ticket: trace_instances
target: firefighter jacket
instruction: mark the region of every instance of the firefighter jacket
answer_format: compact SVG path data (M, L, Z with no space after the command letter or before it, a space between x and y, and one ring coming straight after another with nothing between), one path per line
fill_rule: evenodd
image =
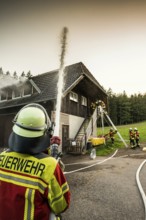
M114 138L114 135L118 132L116 131L109 131L109 134L110 138Z
M137 131L134 132L135 139L138 139L139 141L139 132Z
M40 153L36 155L32 155L22 154L14 152L5 151L0 154L0 220L12 220L10 219L18 220L49 220L50 212L52 211L56 214L62 213L64 211L69 207L70 199L70 193L68 185L65 177L60 167L55 159L43 153Z
M129 131L129 139L132 140L135 138L135 133L133 131Z

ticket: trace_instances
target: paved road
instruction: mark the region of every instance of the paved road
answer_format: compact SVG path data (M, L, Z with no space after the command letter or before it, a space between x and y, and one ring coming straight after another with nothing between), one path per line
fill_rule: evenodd
M127 148L126 152L119 153L113 158L101 164L99 164L90 168L66 175L70 187L71 193L71 204L69 209L62 215L64 220L145 220L144 206L136 182L136 172L141 163L146 159L146 152L131 151ZM77 169L82 168L101 161L107 159L104 157L98 157L94 160L90 160L88 155L80 156L70 156L68 155L63 158L63 160L66 164L66 172ZM140 175L140 180L142 181L142 185L146 193L146 166L145 164ZM120 157L124 155L125 153L126 157Z
M106 161L106 162L84 170L70 174L66 174L67 180L68 180L71 192L71 204L70 209L66 211L63 215L63 220L145 220L144 206L142 201L141 196L137 187L135 175L138 168L144 159L145 158L114 157L113 159ZM86 156L74 156L63 159L65 163L80 163L82 164L66 165L66 171L68 171L91 165L91 163L97 163L97 160L102 160L106 158L100 157L95 160L91 160ZM146 191L146 164L140 176L143 185Z

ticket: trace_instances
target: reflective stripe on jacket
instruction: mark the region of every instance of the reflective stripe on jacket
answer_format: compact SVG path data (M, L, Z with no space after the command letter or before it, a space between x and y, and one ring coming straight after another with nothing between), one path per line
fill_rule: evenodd
M70 199L70 194L68 185L64 175L60 167L55 159L43 153L33 156L18 153L14 152L4 152L0 154L0 219L5 220L13 219L17 220L48 220L50 213L50 209L57 214L62 212L69 207Z

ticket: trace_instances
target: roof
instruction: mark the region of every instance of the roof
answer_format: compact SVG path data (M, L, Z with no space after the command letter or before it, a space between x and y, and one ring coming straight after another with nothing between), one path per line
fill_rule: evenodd
M33 76L29 79L28 79L31 84L36 88L37 93L33 94L30 96L28 96L16 99L9 100L2 102L0 102L0 109L11 107L28 104L28 103L33 102L40 102L45 101L52 100L56 99L57 95L57 86L59 70L55 70L48 72L35 76ZM68 93L70 90L72 88L84 77L88 78L93 83L101 90L104 95L106 95L106 93L102 87L94 77L85 66L82 62L80 62L65 67L64 72L64 88L63 90L64 94Z
M106 92L96 79L86 67L81 61L80 63L78 63L68 66L65 68L65 72L67 73L66 76L67 76L65 81L66 85L64 89L64 92L71 87L73 87L74 83L75 85L76 83L80 78L82 81L83 77L89 78L88 79L97 87L101 90L104 94L105 95L107 96Z

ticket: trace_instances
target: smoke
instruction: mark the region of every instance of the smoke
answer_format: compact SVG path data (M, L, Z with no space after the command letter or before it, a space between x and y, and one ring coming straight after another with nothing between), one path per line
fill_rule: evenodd
M18 78L19 77L12 77L12 76L8 74L9 75L4 74L0 74L0 90L1 90L5 88L10 86L14 86L18 87L23 84L24 84L27 79L27 78L23 76L22 78L22 76Z
M59 136L60 119L61 104L62 98L62 93L64 82L64 62L66 51L67 38L68 28L66 27L64 27L62 31L61 38L61 51L60 62L60 66L58 74L58 80L57 89L58 87L57 96L56 109L55 124L54 135Z

